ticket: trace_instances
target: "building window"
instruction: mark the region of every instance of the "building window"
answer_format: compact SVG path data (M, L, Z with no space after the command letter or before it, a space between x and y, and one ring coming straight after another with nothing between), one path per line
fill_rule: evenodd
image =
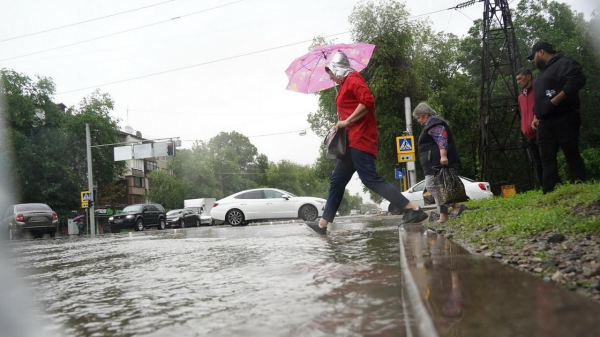
M143 184L143 178L139 177L133 177L133 186L136 187L144 187Z
M146 171L150 172L158 169L158 166L156 162L150 161L146 161Z
M133 202L134 204L138 204L145 203L145 198L144 196L134 195L133 196Z
M135 169L142 171L144 170L144 160L137 159L132 161L134 162L133 163L132 168Z

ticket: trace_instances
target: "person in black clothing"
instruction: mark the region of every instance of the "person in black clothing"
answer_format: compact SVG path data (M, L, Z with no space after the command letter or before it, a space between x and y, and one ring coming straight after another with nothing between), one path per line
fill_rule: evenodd
M569 169L571 182L580 181L585 181L586 177L584 162L579 152L579 134L581 125L579 91L586 84L586 78L579 63L569 58L562 52L556 52L551 44L545 41L540 41L533 45L531 53L527 57L540 72L534 84L534 110L535 116L531 127L537 131L537 141L541 157L543 169L543 180L542 185L544 194L553 191L559 179L557 160L557 155L559 147L563 150Z
M434 185L434 177L436 173L436 167L445 166L449 166L458 172L462 166L453 135L447 122L442 118L426 103L419 103L412 113L416 119L418 123L424 126L423 130L418 139L418 152L419 160L425 174L425 183L427 191L431 193L435 200L440 216L438 223L443 223L447 221L449 217L454 218L464 211L465 206L459 203L451 205L440 205L437 191ZM448 206L453 206L453 212L449 214Z

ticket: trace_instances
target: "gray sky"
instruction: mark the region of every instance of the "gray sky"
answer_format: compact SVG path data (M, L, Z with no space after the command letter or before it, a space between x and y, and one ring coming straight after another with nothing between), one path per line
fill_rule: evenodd
M221 132L234 130L249 136L252 143L272 161L288 160L303 164L312 164L318 155L320 139L308 129L307 114L317 109L316 95L306 95L285 90L288 79L284 72L292 60L308 51L309 41L317 35L331 35L350 31L348 17L358 0L307 0L301 1L279 0L127 0L74 0L32 1L0 0L0 68L10 68L30 76L39 75L53 77L57 87L56 101L70 106L76 105L96 88L110 94L116 103L114 117L121 119L121 126L130 125L148 138L181 137L184 147L190 147L193 140L207 140ZM435 30L465 35L474 19L481 18L483 3L478 3L459 12L452 10L428 15ZM452 7L464 1L450 0L406 0L412 16ZM598 0L567 0L575 10L585 13L587 20L598 5ZM158 5L82 24L15 39L11 38L143 7ZM351 43L350 33L335 36L336 43ZM361 190L360 182L354 178L349 186L352 194ZM299 136L297 130L307 129L307 136ZM103 38L98 38L127 30L131 31ZM123 80L129 80L121 83L102 85Z

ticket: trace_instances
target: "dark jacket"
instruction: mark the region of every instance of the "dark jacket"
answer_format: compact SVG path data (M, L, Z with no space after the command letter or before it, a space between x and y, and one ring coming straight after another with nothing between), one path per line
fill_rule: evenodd
M562 113L569 113L580 110L580 102L578 92L586 84L586 79L581 65L568 57L563 52L559 52L552 57L540 71L534 85L534 112L538 119L547 119ZM550 100L559 93L564 90L566 97L558 106L553 105Z
M435 167L441 166L440 162L441 158L440 150L434 139L429 135L428 130L432 127L439 124L443 125L447 133L448 139L448 144L447 155L450 166L459 170L462 166L453 135L447 123L439 116L435 115L430 117L425 126L418 139L418 152L419 160L425 174L426 175L435 175L436 171Z

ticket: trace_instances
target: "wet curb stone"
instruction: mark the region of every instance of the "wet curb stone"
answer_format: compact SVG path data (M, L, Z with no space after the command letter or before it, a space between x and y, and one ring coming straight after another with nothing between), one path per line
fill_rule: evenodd
M539 233L526 238L500 238L495 242L487 242L484 238L484 233L498 229L498 225L491 224L481 229L468 233L467 237L456 229L449 226L434 224L436 220L435 215L430 218L430 225L433 230L466 248L469 252L495 259L504 264L535 276L547 282L551 282L564 289L576 292L600 304L600 236L592 234L577 234L573 235L558 233L550 231Z
M499 258L490 258L478 253L473 254L463 247L431 229L429 224L422 225L400 225L399 234L401 253L401 262L410 272L405 274L412 282L404 282L404 288L411 283L416 285L422 301L425 306L439 336L596 336L600 336L600 332L597 328L597 318L600 314L600 305L581 296L574 296L568 291L523 272L523 267L511 268ZM410 312L415 319L413 326L420 324L418 312ZM418 337L429 334L417 333Z

